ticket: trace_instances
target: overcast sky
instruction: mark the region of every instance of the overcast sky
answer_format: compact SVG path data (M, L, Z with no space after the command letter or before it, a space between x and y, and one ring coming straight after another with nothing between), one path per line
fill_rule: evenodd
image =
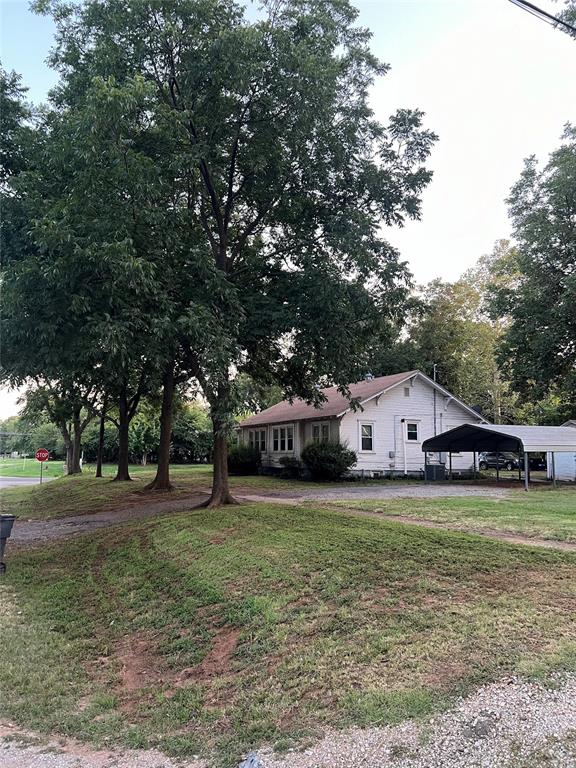
M373 52L393 68L373 89L372 104L378 118L383 122L399 107L418 108L426 112L425 124L440 136L429 163L435 175L423 197L422 221L408 223L403 230L388 232L388 237L400 250L420 284L438 276L452 281L491 248L497 239L510 236L505 199L521 171L524 157L534 154L544 160L558 144L565 122L576 122L576 41L504 0L357 0L361 24L373 30ZM41 102L56 79L44 62L52 41L53 27L50 20L30 13L27 0L1 0L1 58L4 67L22 73L31 101ZM0 395L0 419L15 412L14 399ZM548 0L540 0L539 6L554 12L561 6Z

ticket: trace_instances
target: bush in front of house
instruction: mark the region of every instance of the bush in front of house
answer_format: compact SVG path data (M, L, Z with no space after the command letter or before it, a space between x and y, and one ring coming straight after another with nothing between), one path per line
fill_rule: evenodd
M284 479L297 479L301 477L303 468L300 460L292 456L284 456L279 459L279 464L283 467L280 473L280 477Z
M261 455L259 450L251 446L238 444L230 447L228 455L228 467L230 474L241 475L253 475L258 474L261 462Z
M326 481L340 480L357 461L357 454L345 445L337 441L326 441L328 442L311 443L305 446L302 452L302 460L306 466L313 480Z

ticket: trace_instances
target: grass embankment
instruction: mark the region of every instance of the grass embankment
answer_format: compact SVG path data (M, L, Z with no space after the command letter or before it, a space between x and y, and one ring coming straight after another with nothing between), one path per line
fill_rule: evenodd
M144 468L133 476L132 482L113 483L111 477L97 478L89 474L61 478L42 485L3 489L1 493L0 504L2 512L32 519L46 519L108 511L185 497L200 493L208 493L212 482L212 465L185 465L171 471L173 490L168 492L144 492L144 486L154 478L155 467ZM310 489L324 486L312 483L287 480L266 476L230 477L231 489L248 493L252 490L267 491Z
M1 596L3 658L0 667L0 715L37 730L61 732L102 744L157 745L173 754L212 753L214 765L235 766L242 751L268 741L284 748L318 735L325 726L382 724L428 714L471 686L513 672L542 674L553 668L576 668L576 556L509 545L469 536L348 516L336 511L270 505L194 511L30 550L13 552Z
M523 491L510 491L506 498L475 497L457 497L437 499L407 499L390 502L379 501L337 502L337 506L346 506L390 515L424 519L467 531L480 533L488 529L527 536L561 541L576 542L576 488L569 487L560 490L544 489L535 489L527 493Z

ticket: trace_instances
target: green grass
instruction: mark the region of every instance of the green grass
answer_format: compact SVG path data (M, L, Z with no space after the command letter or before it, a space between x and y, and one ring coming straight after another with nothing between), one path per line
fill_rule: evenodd
M40 463L33 457L15 459L11 458L0 458L0 477L39 477L40 471ZM211 465L171 465L171 472L176 476L207 472L211 470ZM43 472L45 476L54 476L58 477L64 475L65 465L63 461L51 460L43 463ZM140 464L132 464L129 468L132 475L152 475L156 469L155 465L151 464L144 466ZM116 464L104 464L103 469L104 477L114 477L116 473ZM94 476L96 467L95 463L84 463L84 474Z
M29 519L46 519L92 513L187 497L193 494L209 492L212 480L212 465L183 465L170 471L174 489L165 493L154 492L150 493L144 492L144 486L154 478L155 466L149 466L133 473L133 482L114 483L110 475L98 479L90 472L80 476L64 477L43 485L3 489L0 498L0 506L3 513L9 513ZM253 490L266 493L281 490L309 489L324 485L265 476L230 477L231 488L248 493Z
M510 674L545 675L552 669L576 669L576 555L507 545L471 536L349 516L337 510L260 505L191 512L125 526L33 550L12 551L0 601L3 659L0 669L0 716L42 732L56 731L100 744L157 745L174 755L210 754L214 765L234 767L242 752L266 742L287 748L318 736L325 728L389 723L429 714L472 686Z
M0 458L0 477L40 477L40 463L34 457L17 459L7 458ZM64 463L61 461L49 461L43 463L42 471L45 477L58 477L64 475Z
M412 499L381 501L353 501L353 507L389 515L399 515L429 520L460 528L467 531L480 533L488 528L514 534L576 543L576 488L568 487L559 490L545 489L534 489L530 491L511 491L506 498L474 497L451 497L439 499ZM337 502L339 506L352 507L352 502Z

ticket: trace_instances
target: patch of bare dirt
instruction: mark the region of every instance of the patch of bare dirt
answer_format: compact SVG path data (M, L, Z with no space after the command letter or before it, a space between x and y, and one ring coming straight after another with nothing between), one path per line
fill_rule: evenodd
M240 630L232 627L224 627L216 630L211 649L198 665L182 670L178 678L178 685L183 685L190 681L202 682L230 671L231 661L239 640Z
M216 535L209 539L209 543L215 545L219 545L224 543L237 529L236 527L232 527L220 530Z
M145 635L131 635L121 640L116 646L113 652L113 660L119 664L119 687L122 694L130 694L138 690L149 686L155 683L162 683L163 675L160 669L160 658L153 653L151 639Z
M467 673L469 668L469 660L454 658L452 659L446 659L436 664L433 668L423 675L423 684L439 691L450 690L454 683L465 679Z

